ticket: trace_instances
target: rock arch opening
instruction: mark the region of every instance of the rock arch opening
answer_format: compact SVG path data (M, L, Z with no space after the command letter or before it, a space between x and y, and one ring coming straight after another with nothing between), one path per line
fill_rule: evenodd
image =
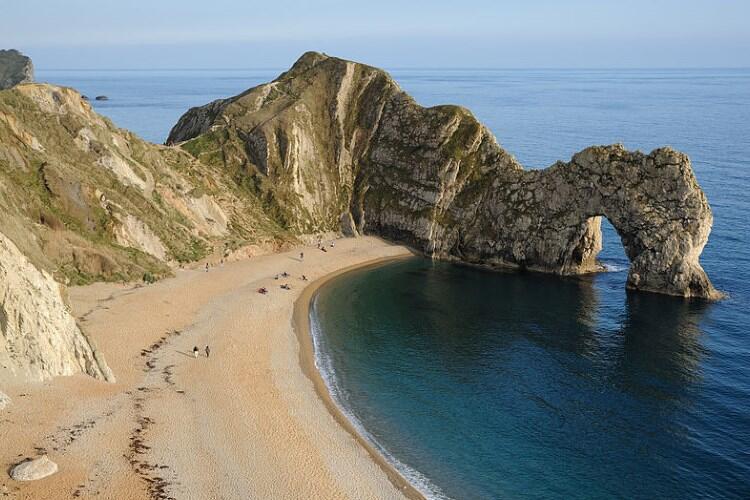
M595 272L599 271L612 272L619 272L628 271L630 264L630 260L627 254L620 234L605 215L591 216L586 223L590 230L583 236L574 256L581 259L581 271L586 272ZM589 250L588 261L586 258L585 249Z

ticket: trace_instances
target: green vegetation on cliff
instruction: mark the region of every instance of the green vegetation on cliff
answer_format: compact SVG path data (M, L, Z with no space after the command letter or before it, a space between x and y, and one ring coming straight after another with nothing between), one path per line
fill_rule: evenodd
M0 93L0 227L39 267L50 270L63 282L74 284L162 277L171 274L170 263L186 263L201 259L213 252L252 244L276 247L295 238L266 215L262 201L245 187L235 182L236 175L223 169L223 163L206 156L199 161L179 150L150 144L119 128L98 114L72 89L29 83Z

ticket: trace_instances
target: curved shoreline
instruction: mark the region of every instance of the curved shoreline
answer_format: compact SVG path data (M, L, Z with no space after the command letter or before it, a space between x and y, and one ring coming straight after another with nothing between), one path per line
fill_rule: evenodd
M298 257L307 247L241 260L205 270L182 270L170 279L136 289L116 284L97 284L70 290L73 312L96 342L117 375L117 384L105 384L85 376L59 377L42 385L28 383L1 387L14 401L0 412L8 425L0 425L0 460L7 471L23 456L35 457L44 451L60 466L54 481L7 483L12 495L27 498L66 498L127 491L130 498L152 499L155 487L177 498L331 498L374 499L423 498L412 486L422 489L419 482L410 483L391 467L338 416L320 380L316 386L312 339L303 335L307 322L303 314L295 327L295 308L303 308L318 286L345 271L411 254L408 249L376 238L364 237L338 240L335 250ZM284 292L274 276L284 269L293 290ZM211 356L191 356L193 346L211 345ZM257 294L260 287L268 287L269 294ZM311 281L301 280L304 272Z
M317 291L325 284L338 277L351 271L371 268L395 261L413 257L413 255L400 255L402 256L385 257L366 262L345 267L317 279L305 288L295 302L292 323L300 347L299 354L299 363L303 373L311 380L317 393L334 419L366 450L372 459L384 472L396 488L409 498L415 500L426 500L425 496L415 487L363 436L359 432L334 400L321 374L315 364L315 354L309 317L312 301Z

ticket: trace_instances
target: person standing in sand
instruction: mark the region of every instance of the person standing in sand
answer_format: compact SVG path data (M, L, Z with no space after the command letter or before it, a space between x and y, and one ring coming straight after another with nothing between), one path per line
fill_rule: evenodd
M208 262L206 262L205 267L205 272L208 272L209 268L209 266Z
M193 350L193 354L194 358L198 358L198 351L199 351L197 346L194 346Z
M210 357L210 349L208 345L206 345L205 348L205 353L207 358Z

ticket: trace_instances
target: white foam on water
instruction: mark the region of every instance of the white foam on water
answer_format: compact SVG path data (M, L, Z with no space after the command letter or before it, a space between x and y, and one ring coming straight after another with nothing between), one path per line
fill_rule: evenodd
M324 334L317 318L317 295L313 298L309 316L310 329L314 350L314 359L316 368L321 375L334 402L338 408L346 417L358 433L362 437L382 455L388 463L396 469L411 485L427 498L431 500L451 500L448 496L436 485L429 480L424 474L402 462L380 443L374 437L365 427L353 411L342 403L345 398L346 391L339 383L335 374L332 360L325 346Z
M629 270L627 265L622 265L611 262L601 262L601 263L604 267L606 272L620 272Z

